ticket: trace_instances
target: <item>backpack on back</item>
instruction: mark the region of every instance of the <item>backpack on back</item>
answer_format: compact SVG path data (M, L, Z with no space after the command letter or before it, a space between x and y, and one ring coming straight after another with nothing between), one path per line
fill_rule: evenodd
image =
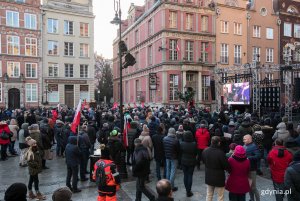
M115 185L120 184L120 179L119 174L116 170L116 166L113 162L105 160L101 160L96 163L97 167L96 172L96 183L98 186L99 187L111 186Z

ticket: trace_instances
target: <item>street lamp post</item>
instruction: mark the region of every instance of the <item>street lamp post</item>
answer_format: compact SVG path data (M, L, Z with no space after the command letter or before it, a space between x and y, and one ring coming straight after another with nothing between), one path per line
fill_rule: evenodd
M121 42L122 37L121 34L122 34L121 29L121 23L122 25L121 16L121 12L120 1L122 0L114 0L114 6L115 16L113 20L111 22L112 24L119 25L119 41L118 45L119 49L119 55L118 53L119 59L119 68L120 74L119 72L120 80L120 105L119 109L120 115L120 129L122 134L123 132L124 119L123 114L123 100L122 83L122 59Z
M97 92L98 94L98 103L100 106L100 92L99 88Z
M122 46L123 44L124 47L124 43L122 44L121 28L122 21L121 20L121 12L120 1L122 0L114 0L114 6L115 16L112 22L111 20L112 25L113 24L119 25L119 44L118 42L119 52L118 54L119 58L119 68L120 74L119 72L120 80L120 105L119 109L120 115L120 131L122 136L123 134L124 123L123 106L123 100L122 81ZM124 152L122 152L120 158L120 164L118 164L120 168L119 170L121 178L125 178L124 179L128 178L128 176L126 166L126 153Z

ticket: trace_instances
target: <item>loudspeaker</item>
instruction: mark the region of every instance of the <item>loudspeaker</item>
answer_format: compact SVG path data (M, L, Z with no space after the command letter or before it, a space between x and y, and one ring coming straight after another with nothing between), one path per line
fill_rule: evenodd
M210 81L211 93L211 99L214 100L216 99L215 88L215 81L213 80Z
M300 78L295 78L294 92L295 96L295 101L300 101Z

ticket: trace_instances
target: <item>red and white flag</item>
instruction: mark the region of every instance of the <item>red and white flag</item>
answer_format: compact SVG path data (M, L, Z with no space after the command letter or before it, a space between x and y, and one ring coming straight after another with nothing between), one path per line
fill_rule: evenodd
M76 131L76 130L80 122L81 114L81 100L80 98L76 111L71 127L71 130L75 135Z
M146 107L144 106L144 102L142 102L141 105L142 108Z
M179 44L177 42L176 51L179 52L180 52Z
M134 108L137 108L137 106L135 102L134 103Z

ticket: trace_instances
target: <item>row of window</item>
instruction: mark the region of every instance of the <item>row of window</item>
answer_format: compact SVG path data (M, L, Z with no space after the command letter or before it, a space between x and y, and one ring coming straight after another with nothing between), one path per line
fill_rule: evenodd
M284 22L284 36L291 37L292 37L292 23ZM294 32L293 37L298 38L300 38L300 24L294 24Z
M47 21L47 32L50 33L55 34L59 34L59 21L58 19L48 18ZM74 35L74 28L75 24L74 21L64 20L64 29L63 31L64 35ZM88 37L89 35L89 25L88 23L80 22L79 24L80 32L80 36L84 37Z
M25 86L25 94L26 102L37 102L38 100L38 85L35 83L26 83ZM3 87L1 86L3 86L1 82L0 83L0 102L3 102L2 95L2 91Z
M8 76L14 78L19 78L21 73L20 70L20 62L16 62L8 61L7 64L7 70L4 72L7 72ZM37 78L37 63L25 63L25 77L28 78ZM0 62L0 77L2 77L2 62Z
M15 11L6 10L6 26L16 27L20 27L20 16L19 12ZM37 28L37 15L35 14L28 13L24 13L24 28L36 30ZM48 18L47 21L47 31L48 33L57 34L59 33L59 21L58 19ZM74 21L64 20L64 26L63 31L64 35L74 35L74 31L75 25ZM80 36L84 37L88 37L89 35L89 25L88 23L80 22L79 25L80 32Z
M37 102L38 100L38 84L34 83L26 83L25 86L25 94L26 102ZM48 94L48 101L51 102L59 102L59 96L58 85L49 85L49 88L51 88L51 90ZM90 101L90 95L89 90L88 92L89 86L87 85L80 85L80 97L83 101L84 100ZM2 84L0 81L0 102L3 102L2 97Z
M180 51L178 40L171 39L169 42L169 59L172 60L178 60L178 55ZM185 45L184 60L191 61L195 60L194 59L194 42L192 41L185 41ZM203 62L208 62L208 58L209 44L208 42L201 42L200 47L201 56L200 59Z
M20 37L18 36L7 35L7 54L14 55L20 55L20 47L21 49L20 41ZM37 46L38 46L37 42L37 38L33 38L25 37L25 55L28 56L37 56ZM58 41L48 41L48 55L59 55L58 45ZM64 56L74 56L74 43L72 42L64 42ZM80 53L79 57L89 57L89 44L81 43L80 44ZM0 54L1 52L1 47L0 49ZM1 44L1 40L0 41L0 46ZM0 37L1 38L1 34Z
M233 24L234 30L233 30L235 35L242 35L242 24L240 23L234 22ZM226 34L230 33L229 32L229 21L221 21L221 33ZM252 36L256 38L261 38L261 26L255 25L253 27L253 34ZM274 29L272 28L266 28L266 39L274 39Z
M20 37L18 36L7 35L6 38L6 45L7 43L6 53L12 55L20 55ZM25 37L25 55L28 56L37 56L37 47L38 45L37 38L35 38ZM1 44L1 34L0 36L0 46ZM0 53L2 53L1 51L1 47L0 49Z
M6 26L16 27L20 27L20 23L19 12L7 10L6 13ZM37 15L29 13L24 13L24 28L31 29L37 30Z
M178 91L180 91L179 86L179 75L175 74L170 74L169 77L169 100L172 101L177 101L179 100ZM201 81L202 86L201 91L202 99L203 101L207 101L210 99L209 98L210 76L204 75L202 75L202 83ZM136 100L140 100L142 94L141 93L140 94L141 90L140 80L136 80L135 82L135 86ZM186 74L186 79L187 81L192 82L196 81L196 74ZM155 91L153 90L149 90L149 98L150 102L154 102L155 100ZM127 81L125 84L125 89L129 91L129 85ZM124 96L125 101L129 101L129 96ZM118 90L120 90L120 86L118 86Z
M6 71L9 77L16 78L20 77L20 62L16 62L8 61L7 64L7 69ZM25 63L25 77L28 78L37 78L38 67L37 63ZM59 75L59 65L56 63L49 63L48 66L48 76L51 77L58 77ZM65 64L65 72L64 76L67 77L74 77L74 65L72 64ZM85 64L80 64L80 78L88 78L89 66ZM2 64L0 61L0 78L2 75Z
M48 94L47 101L50 102L59 102L60 92L59 94L58 85L56 84L49 84L48 87L50 90ZM90 100L89 86L87 85L80 85L80 98L81 100L85 100L89 102Z
M177 28L178 24L178 16L177 11L170 11L169 14L169 28L173 28L171 29ZM185 16L185 29L188 30L194 30L194 14L190 13L186 13ZM201 31L206 32L208 31L209 17L204 15L202 16L201 17Z
M59 47L58 49L59 44L58 41L53 41L49 40L48 43L48 47L47 51L48 55L59 55ZM72 42L64 42L64 56L75 56L74 53L74 43ZM80 44L80 51L79 56L82 57L89 57L89 44L81 43Z
M229 46L230 45L222 43L224 44L221 44L221 55L220 62L223 64L228 64L229 62ZM234 45L234 63L236 64L240 64L243 62L241 61L242 55L242 46L240 45ZM272 48L266 48L266 62L274 62L274 49ZM260 61L260 56L261 48L259 47L253 47L252 55L253 61Z
M48 66L48 76L51 77L58 77L59 75L59 65L56 63L49 63ZM64 76L67 77L74 77L74 64L64 64ZM85 64L80 64L80 78L88 78L89 72L89 66Z

